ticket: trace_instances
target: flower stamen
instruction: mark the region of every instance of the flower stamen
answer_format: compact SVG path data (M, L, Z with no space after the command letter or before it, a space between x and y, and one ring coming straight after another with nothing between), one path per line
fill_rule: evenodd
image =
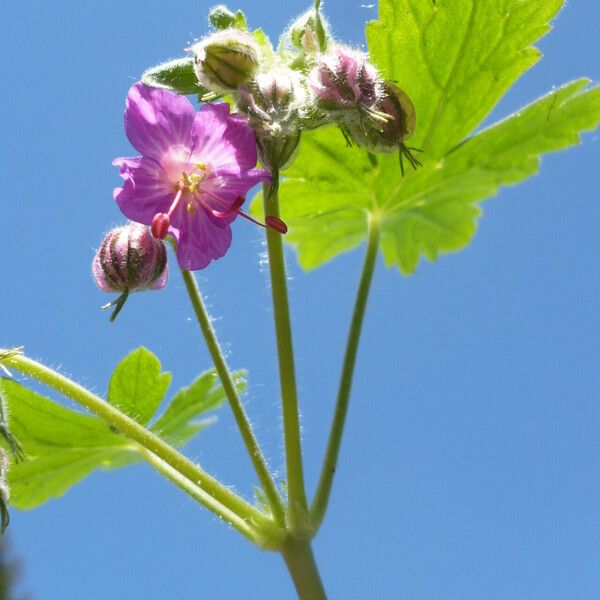
M282 234L287 233L288 227L282 220L277 217L271 216L266 217L264 224L239 209L246 199L242 196L238 196L231 206L227 207L225 211L220 211L213 209L209 206L205 206L213 215L219 218L226 218L235 213L260 227L272 229ZM204 193L222 205L228 204L221 198L215 194L204 189Z
M180 183L179 188L167 213L156 213L153 218L151 228L152 235L157 239L164 240L168 232L170 225L170 220L173 213L179 204L182 198L184 190L184 185ZM189 204L188 209L189 211Z

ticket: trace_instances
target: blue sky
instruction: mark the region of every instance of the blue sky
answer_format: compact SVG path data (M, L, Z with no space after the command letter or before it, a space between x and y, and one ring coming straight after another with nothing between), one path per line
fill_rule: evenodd
M328 518L314 546L331 599L481 600L555 600L596 598L600 585L600 384L598 332L600 220L597 134L589 134L578 149L545 158L539 176L486 202L476 238L466 250L422 265L411 279L378 265L361 347L346 437ZM114 325L97 307L107 300L94 286L89 273L92 255L107 228L123 222L110 193L119 180L111 159L132 153L121 126L126 90L146 67L182 53L182 49L206 31L207 3L182 1L172 4L145 0L65 3L24 1L7 4L1 24L2 122L3 243L0 346L24 344L30 353L102 394L113 366L133 347L146 344L174 374L175 390L210 365L176 270L165 292L135 295ZM116 472L98 472L57 500L31 512L14 512L10 530L13 549L23 560L22 586L36 600L81 599L293 598L291 583L277 554L260 553L144 465ZM261 230L236 221L232 251L198 277L234 368L248 368L250 388L245 401L272 466L283 477L275 350ZM362 256L358 249L312 273L302 273L289 251L291 297L297 353L308 488L313 491L326 439L347 325ZM595 0L569 1L550 35L539 44L546 57L519 81L493 113L494 121L566 81L584 75L600 80L597 32L600 8ZM190 457L249 497L255 480L233 421L224 406L217 424L187 448ZM361 45L364 23L376 13L359 1L331 0L324 6L338 38ZM306 5L300 1L238 2L253 26L261 26L274 38Z

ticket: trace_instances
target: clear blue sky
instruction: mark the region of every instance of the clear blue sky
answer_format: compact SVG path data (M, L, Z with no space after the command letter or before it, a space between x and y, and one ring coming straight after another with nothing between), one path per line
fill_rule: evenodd
M359 360L348 426L330 512L314 547L331 599L480 600L582 600L596 598L600 587L600 338L598 325L600 235L598 134L590 134L580 148L544 159L540 176L487 202L476 238L467 250L423 265L411 279L378 264ZM174 371L174 388L184 385L209 364L177 271L165 292L135 296L114 325L98 308L107 299L94 286L89 273L93 253L109 226L123 222L110 194L119 179L111 159L132 153L121 127L126 90L147 66L181 54L184 47L206 32L207 3L187 1L23 2L8 2L0 24L2 229L3 241L0 346L24 344L29 352L103 394L113 365L134 346L144 344L160 356L166 369ZM140 466L117 472L98 472L63 496L32 512L14 512L9 534L23 561L23 586L34 600L293 599L287 574L277 554L261 553L146 467ZM281 430L267 274L260 260L264 250L261 231L244 222L235 222L233 250L199 277L233 367L249 369L247 405L274 469L282 470ZM289 253L308 485L313 490L329 424L344 338L363 252L357 250L312 273L304 274ZM540 46L546 57L513 88L494 113L497 119L565 81L584 75L600 80L597 34L600 12L597 0L570 1ZM233 422L224 406L218 424L188 447L188 454L249 497L254 479ZM361 6L362 0L330 0L325 7L339 39L362 44L364 22L375 16L375 8ZM306 4L297 0L239 1L253 26L263 26L273 39Z

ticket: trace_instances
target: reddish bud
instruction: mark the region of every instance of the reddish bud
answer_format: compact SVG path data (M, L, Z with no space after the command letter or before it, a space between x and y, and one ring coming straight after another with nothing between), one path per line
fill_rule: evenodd
M107 292L130 292L148 289L161 289L167 282L167 255L164 243L153 238L145 226L138 224L130 224L115 229L109 232L103 241L93 261L92 268L94 279L101 290Z

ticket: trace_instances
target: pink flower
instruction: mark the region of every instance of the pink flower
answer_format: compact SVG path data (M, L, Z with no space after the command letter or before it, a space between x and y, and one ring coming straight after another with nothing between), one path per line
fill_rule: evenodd
M137 82L129 91L125 111L125 131L131 143L143 156L132 158L118 158L112 163L120 167L120 175L125 181L123 187L115 189L114 196L123 214L134 221L152 226L153 236L162 239L169 233L177 240L177 258L181 267L190 270L204 269L211 261L223 257L231 243L231 223L238 214L254 221L239 210L248 191L260 182L271 180L268 171L255 168L257 155L254 133L242 117L230 114L228 104L204 104L198 113L185 97L161 89L151 88ZM266 225L281 230L278 222Z

